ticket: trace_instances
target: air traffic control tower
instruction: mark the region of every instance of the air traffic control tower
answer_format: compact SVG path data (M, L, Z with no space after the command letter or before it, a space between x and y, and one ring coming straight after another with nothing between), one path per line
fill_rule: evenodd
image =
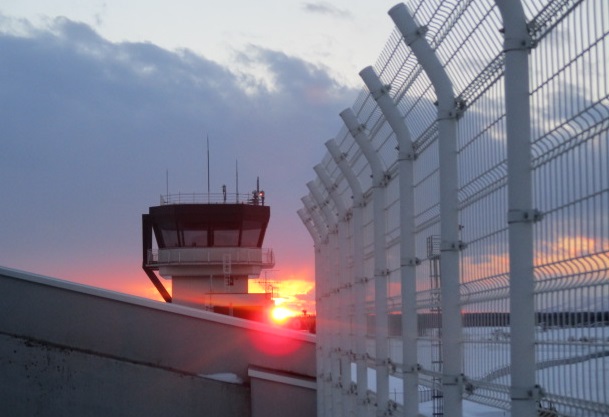
M265 204L264 192L257 189L248 195L227 195L225 185L221 194L177 194L161 196L160 206L150 207L148 214L142 214L143 248L143 268L165 301L253 320L267 321L273 303L271 293L248 293L248 280L259 276L262 269L268 269L274 267L274 256L271 249L261 248L270 217L270 207ZM156 271L161 277L172 281L171 295L166 289Z

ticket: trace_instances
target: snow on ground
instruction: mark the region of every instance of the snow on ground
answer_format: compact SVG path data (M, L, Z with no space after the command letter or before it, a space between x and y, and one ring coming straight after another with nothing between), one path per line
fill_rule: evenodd
M215 374L201 374L199 375L200 377L214 380L224 382L236 384L243 384L244 381L237 375L232 373L217 373Z
M463 417L511 417L511 412L483 405L464 400L463 405ZM419 410L422 415L431 417L433 410L431 401L419 404ZM444 413L448 417L449 413Z
M605 392L609 378L609 325L595 326L539 328L537 335L536 355L538 368L536 374L537 381L545 391L558 397L579 399L607 405L609 398L609 393ZM465 364L474 378L480 378L509 388L510 383L509 364L509 328L491 327L464 328L463 353ZM464 400L464 417L510 417L509 411ZM402 380L390 375L390 399L403 405ZM420 414L431 417L433 413L431 400L420 403ZM420 356L424 361L430 353L429 341L419 341ZM368 372L369 390L376 391L376 371L369 367ZM395 359L398 364L401 360L401 343L395 337L392 341L397 354ZM352 364L352 379L354 383L356 373L355 364ZM369 344L370 352L374 353L373 341ZM554 404L559 411L564 405ZM602 413L593 415L607 415Z

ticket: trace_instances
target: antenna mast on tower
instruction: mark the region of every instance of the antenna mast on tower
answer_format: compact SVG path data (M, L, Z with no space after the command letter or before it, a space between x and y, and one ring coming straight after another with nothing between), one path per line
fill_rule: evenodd
M239 201L239 183L238 166L238 160L236 160L236 198L236 203L240 202Z
M207 135L207 194L208 204L210 201L210 163L209 144L209 135Z

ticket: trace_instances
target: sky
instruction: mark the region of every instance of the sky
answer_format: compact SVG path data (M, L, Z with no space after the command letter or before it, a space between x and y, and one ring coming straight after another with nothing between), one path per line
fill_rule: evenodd
M160 299L141 268L141 215L158 202L160 194L207 192L206 141L209 137L211 192L220 192L223 184L235 193L238 163L240 192L255 189L257 176L271 208L271 220L264 246L275 250L276 266L262 275L275 283L276 291L295 311L314 309L314 259L312 239L295 212L302 206L300 197L307 193L306 183L315 177L313 169L325 152L323 143L339 130L342 122L337 114L352 103L363 86L357 72L375 62L394 27L386 12L397 2L342 1L322 2L260 0L225 3L138 1L3 0L0 11L0 265L131 294Z

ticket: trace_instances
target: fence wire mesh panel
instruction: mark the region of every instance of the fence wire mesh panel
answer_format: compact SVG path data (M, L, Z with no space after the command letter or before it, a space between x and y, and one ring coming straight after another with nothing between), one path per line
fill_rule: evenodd
M464 415L461 410L477 404L507 411L519 400L534 402L535 416L609 416L609 3L605 0L522 0L527 36L517 44L506 38L504 15L494 0L410 0L405 7L417 26L406 34L397 24L373 68L383 88L376 92L365 86L351 107L359 124L356 129L345 126L337 132L319 166L328 178L311 182L318 191L305 197L301 218L315 241L318 332L318 416L411 415L412 403L422 415ZM506 88L508 54L514 50L527 50L530 137L528 161L533 208L516 213L510 208L510 193L518 192L519 184L510 179L509 122ZM424 40L452 83L456 125L456 149L459 241L447 241L443 235L442 163L441 105L434 74L415 49ZM447 331L442 291L449 273L441 268L443 257L458 250L458 304L461 327L459 336ZM532 229L532 268L529 276L514 275L514 243L509 244L514 223L528 223ZM512 353L526 343L534 364L534 382L526 389L517 385ZM380 103L383 93L390 97L410 135L408 153ZM514 312L520 303L533 305L529 323L534 331L526 341L515 335ZM458 343L461 375L447 374L446 347ZM369 140L382 170L382 179L355 137L362 131ZM405 268L413 271L413 305L404 304ZM512 288L515 280L531 280L531 294L521 300ZM418 381L414 398L405 381L414 373ZM407 362L405 347L416 350L416 367ZM402 236L403 222L413 220L410 236ZM455 384L461 395L457 402L446 393ZM389 379L389 396L378 390L384 384L376 377ZM377 339L379 331L386 332L386 346ZM404 257L406 246L412 246L413 257ZM411 176L405 176L405 159L411 166ZM388 324L378 329L380 313ZM381 243L375 232L384 230ZM416 329L407 328L413 317Z

